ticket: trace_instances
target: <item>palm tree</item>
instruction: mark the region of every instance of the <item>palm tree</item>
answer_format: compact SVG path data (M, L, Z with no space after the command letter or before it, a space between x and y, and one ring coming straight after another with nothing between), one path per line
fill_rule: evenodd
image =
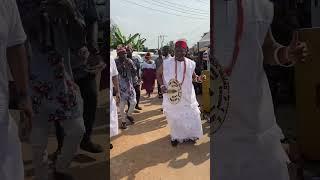
M141 35L138 33L136 33L133 35L130 34L129 37L127 37L121 32L120 28L116 25L112 25L111 27L111 31L110 35L111 35L110 41L111 48L117 48L118 45L124 45L124 46L128 45L132 45L133 49L139 51L143 49L144 49L144 45L143 45L146 40L145 38L140 38Z
M136 41L133 42L133 48L137 50L138 51L144 50L145 46L144 48L144 44L146 40L145 38L141 38L140 35L140 33L137 37Z

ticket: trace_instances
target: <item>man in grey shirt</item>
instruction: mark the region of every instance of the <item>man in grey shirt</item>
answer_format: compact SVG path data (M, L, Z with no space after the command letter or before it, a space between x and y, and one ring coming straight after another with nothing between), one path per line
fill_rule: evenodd
M136 94L136 102L135 109L139 110L143 110L141 109L143 108L139 107L139 104L141 92L140 88L141 78L140 74L141 66L138 58L134 57L132 54L133 50L131 46L127 46L126 48L127 54L127 58L131 59L133 62L136 68L136 72L133 78L133 84ZM130 107L130 103L128 100L128 107Z
M127 119L132 123L130 124L134 124L134 118L131 116L134 110L136 103L136 93L134 87L134 80L136 71L136 67L132 60L129 58L127 58L127 50L123 47L119 47L117 50L118 57L115 60L119 76L120 98L121 100L119 105L120 113L121 120L122 122L120 127L123 129L127 129ZM129 101L130 105L127 113L125 113L125 104Z

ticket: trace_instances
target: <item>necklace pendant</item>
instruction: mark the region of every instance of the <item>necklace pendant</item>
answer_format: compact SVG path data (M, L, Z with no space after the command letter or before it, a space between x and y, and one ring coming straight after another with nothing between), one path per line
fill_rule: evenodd
M177 79L171 79L168 84L168 90L167 94L169 102L174 105L178 104L180 101L182 97L182 93L181 84Z

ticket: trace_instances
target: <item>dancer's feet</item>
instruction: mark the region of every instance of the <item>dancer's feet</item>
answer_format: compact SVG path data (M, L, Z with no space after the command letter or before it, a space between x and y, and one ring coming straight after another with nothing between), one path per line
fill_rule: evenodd
M120 128L126 130L127 128L127 123L126 122L122 122Z
M134 118L131 116L127 115L127 119L133 124L135 123Z
M103 151L103 149L101 145L93 143L91 140L85 140L87 141L82 141L80 145L80 148L85 151L92 153L102 153Z
M74 180L74 178L69 174L55 171L53 173L54 180Z
M51 158L53 165L55 163L57 159L59 154L61 154L61 150L59 147L52 155L52 160Z
M185 142L193 144L194 144L198 141L195 139L186 139Z
M135 105L135 109L140 110L142 110L142 108L137 105L136 107Z
M176 140L171 140L171 144L174 148L175 147L178 145L178 141Z

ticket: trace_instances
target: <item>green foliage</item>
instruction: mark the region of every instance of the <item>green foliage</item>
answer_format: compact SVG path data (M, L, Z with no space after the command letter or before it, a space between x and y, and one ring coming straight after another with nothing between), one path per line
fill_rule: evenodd
M138 32L133 35L130 34L129 37L126 37L117 25L112 25L110 31L111 32L110 35L110 47L116 49L118 45L125 45L123 46L131 45L133 49L137 51L141 51L145 49L145 48L144 44L146 40L145 38L141 38L141 36Z

